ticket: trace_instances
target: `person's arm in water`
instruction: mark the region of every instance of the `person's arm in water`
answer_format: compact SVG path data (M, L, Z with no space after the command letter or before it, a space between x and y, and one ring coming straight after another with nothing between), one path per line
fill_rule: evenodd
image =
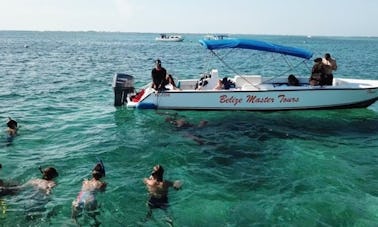
M181 189L182 185L183 184L179 181L177 180L175 181L167 181L163 182L168 186L166 187L172 187L177 190Z

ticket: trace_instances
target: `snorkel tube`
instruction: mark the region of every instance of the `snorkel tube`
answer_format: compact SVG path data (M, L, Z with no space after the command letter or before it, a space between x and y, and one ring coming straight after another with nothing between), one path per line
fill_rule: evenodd
M44 172L41 166L38 167L41 173L44 174Z
M106 173L104 165L102 160L100 159L98 159L100 166L101 164L103 176L105 177Z

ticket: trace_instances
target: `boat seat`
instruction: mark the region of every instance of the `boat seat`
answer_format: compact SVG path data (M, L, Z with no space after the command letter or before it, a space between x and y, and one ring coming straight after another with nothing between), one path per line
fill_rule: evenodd
M235 85L236 87L240 87L244 88L244 85L254 85L262 83L262 79L260 75L242 75L240 76L235 76Z
M241 88L241 90L255 91L260 90L259 87L256 86L251 84L244 84Z
M199 82L201 82L200 87L201 87L200 90L213 90L216 86L218 82L219 78L218 74L218 70L214 69L209 73L209 74L207 78L201 78Z

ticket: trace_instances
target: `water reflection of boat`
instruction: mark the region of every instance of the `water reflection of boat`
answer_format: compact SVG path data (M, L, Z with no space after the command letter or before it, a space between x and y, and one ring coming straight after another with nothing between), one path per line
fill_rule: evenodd
M147 84L137 92L134 92L133 77L126 74L116 74L113 83L116 106L126 104L127 107L138 108L201 110L253 110L261 111L284 110L317 109L358 108L367 107L378 100L378 80L342 78L334 77L332 85L316 86L309 85L309 76L297 76L299 82L296 86L288 84L288 76L282 76L282 72L275 76L264 76L252 74L243 74L227 75L220 77L217 69L213 69L209 72L202 74L199 78L178 80L176 84L179 88L160 91L151 88L151 83ZM215 50L226 49L243 49L273 53L282 55L285 59L289 57L300 60L301 64L312 58L313 53L308 50L261 41L246 39L225 39L223 40L200 40L201 45L209 50L223 62ZM219 81L223 81L223 89L214 89ZM286 66L283 70L287 72Z
M174 35L160 34L160 36L155 38L156 41L161 41L176 42L180 42L184 40L184 38L180 35Z

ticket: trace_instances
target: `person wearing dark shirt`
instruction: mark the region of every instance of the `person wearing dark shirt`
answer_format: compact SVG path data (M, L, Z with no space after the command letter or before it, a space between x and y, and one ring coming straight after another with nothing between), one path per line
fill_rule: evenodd
M158 58L155 62L155 68L153 68L151 73L152 79L152 88L154 88L156 90L164 90L166 85L165 83L167 72L165 68L161 66L161 62Z

